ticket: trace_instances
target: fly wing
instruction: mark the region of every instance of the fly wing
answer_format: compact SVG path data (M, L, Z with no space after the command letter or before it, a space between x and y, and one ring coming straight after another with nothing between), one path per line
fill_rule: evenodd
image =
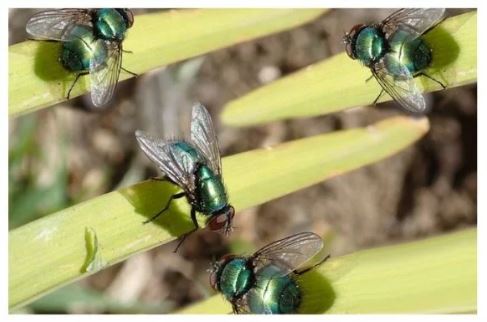
M195 163L186 156L180 149L176 149L170 142L157 138L151 136L142 131L138 130L135 133L136 138L140 147L150 160L156 164L160 170L185 191L193 193L195 189L194 178L193 174L195 167Z
M398 62L394 54L386 54L381 61L374 65L371 69L374 76L384 90L386 92L406 110L412 113L422 113L426 112L426 104L424 98L416 85L413 77L406 66L404 66ZM389 63L388 60L395 60L394 64L395 68L395 76L391 75L386 67Z
M82 24L91 26L91 17L89 9L54 9L40 12L33 15L28 21L26 27L26 32L36 39L43 40L51 40L62 41L66 40L64 37L67 28L75 24Z
M211 117L206 108L201 104L199 103L194 106L192 110L191 133L191 141L195 144L205 157L214 172L221 175L221 161L217 138L213 125Z
M121 45L115 42L104 41L100 39L96 41L106 43L108 54L108 59L104 62L97 61L93 58L90 62L91 97L93 103L97 108L107 104L112 97L118 81L120 73L122 61L122 54Z
M386 18L381 24L386 34L390 35L398 28L404 28L406 29L418 37L440 22L443 17L445 12L445 8L409 8L396 11Z
M258 250L251 258L256 269L257 270L264 266L271 264L281 267L282 275L286 275L293 271L304 269L311 266L311 262L310 259L316 256L323 248L323 240L317 235L311 232L303 232L282 239L274 242Z

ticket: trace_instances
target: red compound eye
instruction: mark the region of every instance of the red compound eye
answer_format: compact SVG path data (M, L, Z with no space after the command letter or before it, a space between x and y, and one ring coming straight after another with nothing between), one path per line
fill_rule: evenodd
M225 211L212 217L208 222L207 224L210 230L215 231L225 230L225 234L229 232L231 228L231 223L233 219L234 215L234 209L232 206L228 206L225 210Z
M217 272L218 271L214 270L210 273L209 280L209 282L212 288L217 291L218 290L217 279Z
M133 27L132 26L134 22L134 17L132 11L128 9L117 9L117 10L123 17L127 25L127 28Z

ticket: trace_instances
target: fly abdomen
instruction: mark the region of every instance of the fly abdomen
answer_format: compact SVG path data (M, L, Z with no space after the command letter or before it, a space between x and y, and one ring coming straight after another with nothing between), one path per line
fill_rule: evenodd
M258 314L287 314L296 313L301 303L301 293L298 285L291 275L285 275L281 274L281 268L275 265L268 265L257 271L258 278L253 292L249 293L248 304L251 312Z
M196 172L197 183L196 194L199 200L198 211L208 215L215 213L220 210L228 204L226 192L221 177L217 175L206 165L201 165Z
M406 54L408 59L413 62L409 64L408 68L413 75L414 75L427 68L428 68L431 63L432 59L432 53L430 48L422 38L418 38L406 46Z
M107 48L103 41L96 41L91 28L83 25L76 25L67 31L68 33L66 36L67 41L63 42L61 53L61 63L66 69L77 72L89 71L92 61L101 64L107 59Z
M390 38L391 51L396 54L397 62L406 67L412 75L414 75L429 67L432 60L432 55L430 47L427 44L421 37L417 37L402 29L398 29ZM393 76L397 70L393 64L387 67Z

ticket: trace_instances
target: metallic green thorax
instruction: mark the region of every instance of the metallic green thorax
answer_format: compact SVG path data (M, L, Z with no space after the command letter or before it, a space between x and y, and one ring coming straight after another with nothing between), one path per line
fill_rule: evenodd
M404 30L398 29L389 39L390 50L395 53L395 59L386 60L386 67L392 75L397 75L399 66L398 63L407 67L411 75L415 75L428 67L432 60L432 56L431 49L421 37L415 37L406 31Z
M370 26L362 29L357 36L354 46L355 55L364 65L368 66L382 57L386 53L387 49L386 40L384 36L380 30L374 27Z
M61 62L64 67L69 70L79 72L89 71L91 62L95 67L104 63L107 58L107 48L103 41L96 41L93 31L90 27L82 25L74 25L68 32L67 41L63 41L61 53Z
M258 314L287 314L296 313L301 303L301 293L299 287L294 278L292 273L288 275L283 275L281 270L278 266L272 265L267 265L261 269L255 274L258 275L256 284L253 288L253 292L249 293L248 300L248 305L251 312Z
M214 171L206 165L206 161L195 148L186 142L181 141L173 143L173 144L181 153L182 162L190 162L194 164L196 181L195 197L195 209L200 212L206 215L211 215L228 205L228 200L224 186L221 177L213 172Z
M194 164L201 163L202 163L204 159L202 157L195 148L188 143L183 141L177 141L171 144L177 149L178 150L179 150L180 155L184 160L186 162L190 162Z
M96 37L107 40L115 40L122 41L128 28L121 14L115 9L107 8L96 10L96 12L93 23Z
M230 301L240 297L248 291L252 285L254 280L253 275L252 269L247 266L247 260L244 258L234 258L228 262L223 266L218 274L218 287L222 294Z

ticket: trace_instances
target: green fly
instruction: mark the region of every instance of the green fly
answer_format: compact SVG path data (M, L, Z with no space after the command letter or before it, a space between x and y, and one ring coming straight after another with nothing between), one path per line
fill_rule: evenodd
M380 23L367 25L363 24L356 25L343 37L347 53L350 58L359 60L362 64L369 68L382 89L374 104L385 91L404 108L408 111L414 113L424 113L426 109L425 101L414 81L414 77L424 76L436 82L445 89L445 85L424 72L431 64L433 57L431 47L421 38L443 19L445 8L411 8L409 9L401 9L393 13Z
M55 9L43 11L35 14L27 21L26 32L36 40L47 40L58 41L62 43L59 59L62 65L66 70L76 73L76 77L67 94L67 99L69 99L71 91L81 75L89 74L91 82L91 96L93 104L97 107L104 106L112 97L119 78L120 70L123 70L135 76L135 74L126 70L122 66L122 44L128 30L134 23L133 13L127 9L101 8L99 9Z
M172 195L167 202L164 208L153 216L147 222L154 220L169 208L172 201L185 196L191 206L191 217L194 227L192 231L184 235L175 252L187 236L199 228L196 216L197 211L207 218L206 223L210 230L217 231L221 230L228 235L232 228L231 224L234 216L234 209L229 203L228 196L223 183L220 154L217 139L210 115L204 106L197 103L192 109L191 136L187 139L165 140L153 137L139 130L135 133L139 146L151 161L155 163L165 175L167 179L182 188L182 192Z
M288 314L297 313L302 302L304 290L300 289L299 280L301 275L325 261L330 256L324 256L322 239L317 235L311 232L302 232L276 241L262 248L249 257L232 255L227 255L214 264L210 274L210 283L213 288L221 293L232 305L234 313L273 314Z

